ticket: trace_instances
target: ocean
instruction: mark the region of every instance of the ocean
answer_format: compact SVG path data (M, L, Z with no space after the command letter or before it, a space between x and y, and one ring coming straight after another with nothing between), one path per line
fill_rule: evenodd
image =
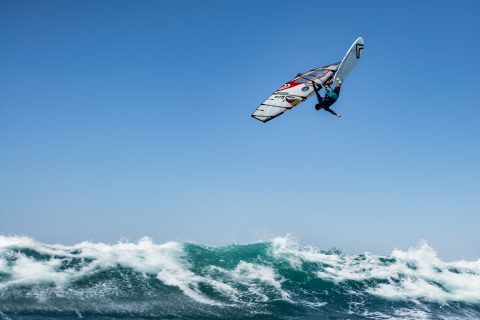
M40 243L28 237L0 236L0 320L27 319L295 319L480 319L480 261L442 261L428 244L406 250L396 250L384 256L367 253L356 255L348 254L335 249L323 250L310 246L304 246L287 236L256 243L214 247L197 244L170 242L158 244L146 237L137 242L121 242L114 244L83 242L72 246Z

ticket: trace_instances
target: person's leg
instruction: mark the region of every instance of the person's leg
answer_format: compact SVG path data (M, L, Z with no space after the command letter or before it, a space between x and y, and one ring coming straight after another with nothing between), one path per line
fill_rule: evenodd
M341 116L331 109L329 108L331 107L326 107L322 108L326 111L327 111L332 114L338 117L342 117Z

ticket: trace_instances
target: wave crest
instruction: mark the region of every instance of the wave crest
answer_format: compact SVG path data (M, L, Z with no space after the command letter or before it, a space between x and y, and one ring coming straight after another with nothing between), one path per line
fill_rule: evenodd
M405 251L395 250L387 256L369 254L351 255L335 250L322 251L311 246L302 246L289 236L275 238L267 242L216 247L170 242L158 244L146 237L135 243L123 242L112 244L84 242L70 246L44 244L27 237L0 237L0 312L22 312L43 311L116 313L166 315L199 314L220 316L234 309L243 315L274 314L278 312L328 312L346 312L364 314L371 312L369 305L375 303L377 313L396 315L401 309L406 314L420 313L435 305L449 304L458 311L458 304L469 305L476 313L480 304L480 261L457 261L445 262L439 259L434 249L426 244Z

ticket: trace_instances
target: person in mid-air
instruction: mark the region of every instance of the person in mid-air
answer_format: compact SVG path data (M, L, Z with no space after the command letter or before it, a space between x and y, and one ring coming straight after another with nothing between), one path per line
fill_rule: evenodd
M323 85L326 91L325 96L322 98L318 92L322 89L317 87L315 82L312 81L313 87L318 100L318 103L314 106L317 111L322 109L329 112L338 117L342 117L330 108L337 100L339 96L341 88L342 81L338 81L338 83L334 89L331 89L332 80L327 80Z

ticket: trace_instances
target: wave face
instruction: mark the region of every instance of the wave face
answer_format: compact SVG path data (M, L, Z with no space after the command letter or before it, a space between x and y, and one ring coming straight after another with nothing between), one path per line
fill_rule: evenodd
M267 242L217 247L172 242L156 244L146 237L137 243L124 242L111 245L100 243L84 242L71 246L42 244L26 237L0 237L0 319L170 319L295 319L480 319L480 260L445 262L440 260L433 249L426 245L405 251L395 250L388 257L369 254L351 255L335 250L324 251L311 247L303 247L289 237L277 238Z

